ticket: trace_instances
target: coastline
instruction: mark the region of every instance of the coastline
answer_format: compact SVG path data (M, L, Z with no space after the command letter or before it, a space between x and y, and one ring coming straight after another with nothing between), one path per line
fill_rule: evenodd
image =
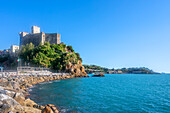
M1 79L0 80L0 112L6 113L10 112L11 113L15 112L22 113L28 112L31 113L47 113L45 112L54 113L59 113L59 111L57 108L57 106L55 106L49 103L50 104L44 105L39 105L29 98L28 99L29 92L29 88L39 83L47 82L55 80L63 79L67 79L77 77L88 77L88 75L84 74L77 76L73 74L67 74L63 73L62 75L22 75L16 76L6 75L2 75Z
M166 112L169 108L169 104L167 105L164 100L168 99L166 91L167 92L169 88L168 83L169 77L165 75L161 76L156 74L155 75L151 74L150 75L144 74L143 75L139 74L133 75L135 74L129 74L121 75L119 74L115 75L107 75L103 78L95 78L91 77L87 78L74 78L63 80L59 80L60 82L51 81L53 83L37 84L32 90L31 95L31 99L35 100L38 104L43 105L50 103L55 105L59 107L60 112L65 113L80 112L84 113L88 112L91 113L96 112L100 113L115 112L145 112L141 109L146 109L145 113L146 112ZM149 106L152 102L155 107ZM159 100L156 98L153 99L153 97L156 97L159 96ZM160 108L158 107L163 105L164 107ZM131 104L135 101L136 104ZM162 90L156 90L160 88ZM144 99L146 101L140 101ZM117 106L121 106L118 109ZM130 105L132 106L125 106Z

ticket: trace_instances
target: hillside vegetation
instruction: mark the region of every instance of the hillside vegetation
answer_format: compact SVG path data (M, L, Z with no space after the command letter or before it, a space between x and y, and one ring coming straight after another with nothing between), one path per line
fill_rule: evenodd
M15 69L17 65L17 56L12 56L8 53L9 54L1 55L0 56L0 68L1 66L4 67L6 69Z
M22 46L22 48L19 54L19 56L22 60L22 62L31 63L31 65L41 66L43 67L50 68L54 70L65 70L67 65L67 64L71 63L72 64L76 64L79 62L77 61L82 62L82 58L81 60L79 53L75 53L72 47L73 46L68 46L63 43L59 44L50 44L49 42L45 42L45 44L44 45L40 45L37 47L33 47L35 46L31 43L26 45L27 46Z

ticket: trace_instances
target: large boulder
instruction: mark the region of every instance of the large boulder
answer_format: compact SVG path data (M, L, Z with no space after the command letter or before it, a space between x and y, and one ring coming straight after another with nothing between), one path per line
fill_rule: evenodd
M3 89L0 85L0 94L4 94L9 96L13 98L15 94L15 93L16 92ZM12 88L12 90L13 90L13 89Z
M42 111L42 113L55 113L53 111L49 106L45 106L45 107Z
M66 72L68 72L72 74L73 75L75 76L73 77L89 77L85 71L85 70L84 66L83 66L81 61L79 60L78 59L77 64L73 64L69 62L68 64L67 62L66 68Z
M12 81L11 84L13 88L14 89L19 90L20 89L19 85L20 84L14 81Z
M0 82L0 86L13 89L19 90L20 88L19 89L19 84L17 82L13 81L8 81L4 82Z
M8 82L0 82L0 86L5 87L12 88L12 85L10 81L6 81Z
M38 109L35 108L32 108L32 107L26 107L26 106L23 106L23 112L21 112L21 113L42 113L42 111ZM20 113L20 112L19 112Z
M101 73L99 74L94 75L91 77L105 77L105 75Z
M1 104L0 107L0 111L3 113L8 113L10 111L22 111L23 108L22 107L17 101L7 95L3 94L0 94L0 100Z
M27 98L24 102L24 106L31 107L35 106L33 105L38 105L36 103L28 98L28 100Z
M40 105L36 104L38 105L33 105L33 107L38 109L43 110L45 107L41 105Z
M21 93L15 93L14 97L13 97L16 101L22 105L24 105L25 98L23 94Z
M7 113L11 111L12 110L10 105L6 104L1 104L1 101L0 104L0 113Z

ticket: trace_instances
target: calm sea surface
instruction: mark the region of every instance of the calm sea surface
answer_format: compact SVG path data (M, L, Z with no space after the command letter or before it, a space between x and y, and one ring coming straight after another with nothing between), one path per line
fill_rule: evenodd
M162 75L134 74L106 74L106 77L101 77L77 78L62 80L57 80L52 82L42 83L35 85L31 90L31 98L37 103L42 105L49 104L53 104L59 107L62 112L75 113L112 113L117 112L140 113L170 113L170 75L165 75L167 74Z

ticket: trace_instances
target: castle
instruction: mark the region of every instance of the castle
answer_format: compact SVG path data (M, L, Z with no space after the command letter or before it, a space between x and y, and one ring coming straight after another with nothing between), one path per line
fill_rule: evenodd
M48 33L40 32L40 27L34 26L33 25L31 29L32 33L21 32L19 33L20 37L20 46L25 45L31 43L33 43L35 47L39 45L41 43L43 45L45 41L50 43L51 44L60 44L61 42L60 34L56 33Z

